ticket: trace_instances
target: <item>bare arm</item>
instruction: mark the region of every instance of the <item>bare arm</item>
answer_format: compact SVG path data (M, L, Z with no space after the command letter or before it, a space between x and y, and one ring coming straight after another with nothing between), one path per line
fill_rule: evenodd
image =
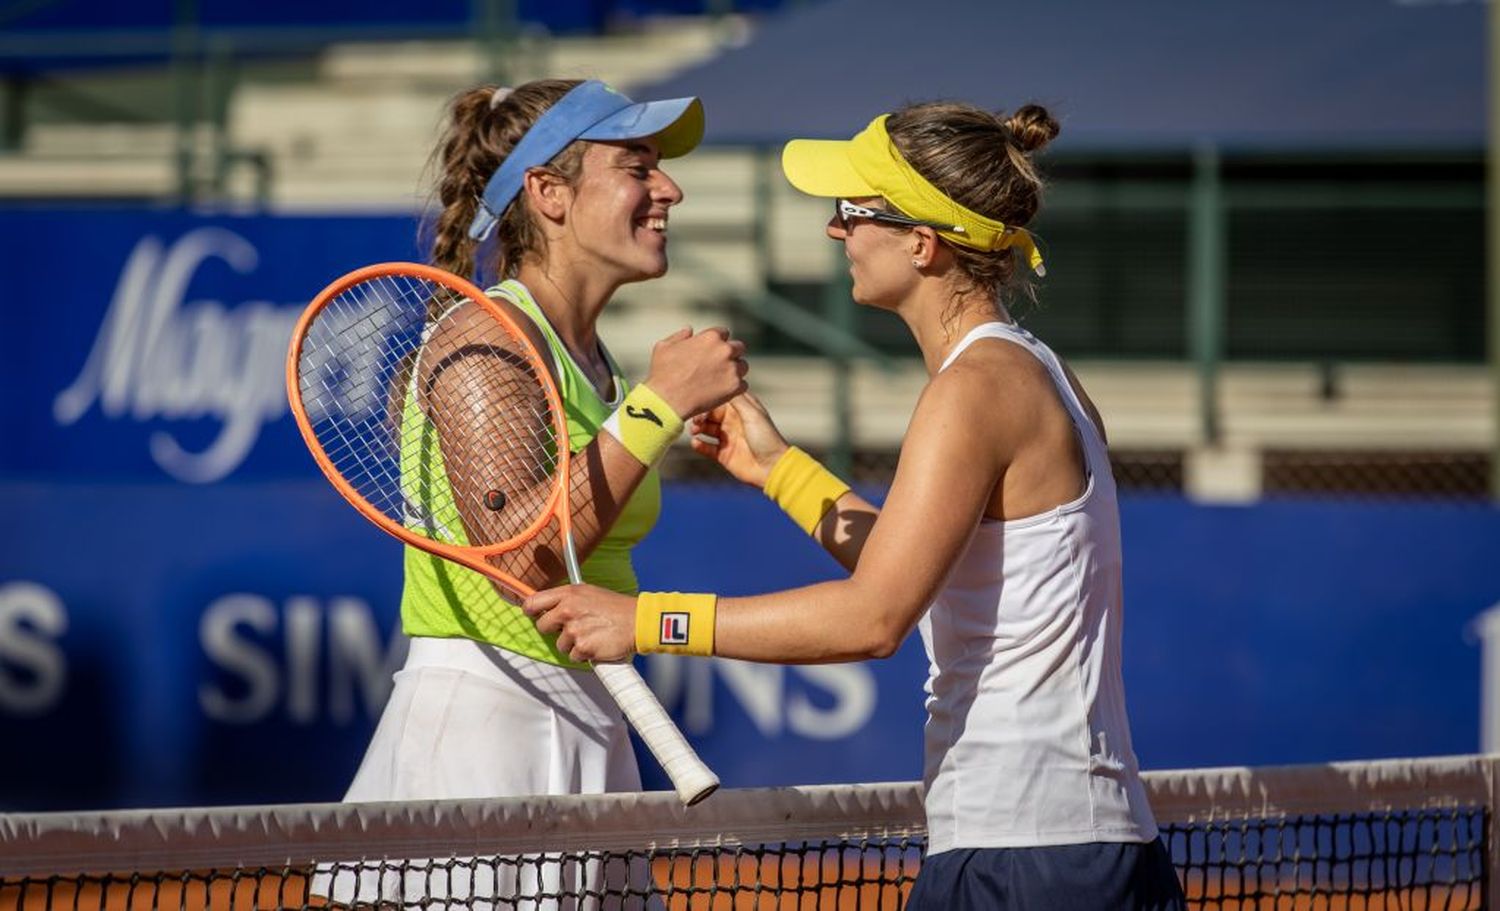
M919 403L903 447L901 461L886 504L872 523L853 574L846 579L760 596L719 600L715 633L715 654L739 659L783 663L838 662L893 654L940 590L981 517L1008 459L1005 436L1012 431L982 381L983 373L954 367L933 381ZM613 660L628 654L633 645L634 601L583 585L541 593L527 601L526 608L544 632L562 632L559 646L591 660Z
M550 428L543 394L518 346L499 326L475 309L454 315L428 343L419 390L423 409L435 423L449 479L470 544L496 544L517 536L544 509L556 475L549 469ZM648 383L675 409L707 408L738 392L743 385L743 346L716 329L693 336L686 329L656 344ZM603 432L570 459L569 500L575 544L582 559L594 549L617 518L648 470L613 437ZM497 566L531 588L542 588L562 580L566 574L559 529L551 522L522 548L492 558ZM525 330L551 370L546 341L534 324L507 302L499 301Z
M708 411L692 422L689 430L695 435L691 445L696 452L717 462L736 479L763 490L770 471L788 448L788 443L775 426L767 410L757 397L747 391L719 407ZM852 490L838 499L812 535L846 570L853 571L880 510Z
M991 426L975 418L987 405L980 373L953 369L933 381L919 402L902 448L898 470L883 509L872 517L864 534L850 534L845 542L858 558L850 578L775 594L723 601L719 606L715 654L748 660L796 663L843 661L888 656L896 650L937 595L979 521L1003 467L995 457ZM829 517L819 531L824 533L839 517ZM837 507L841 517L846 507L842 498Z

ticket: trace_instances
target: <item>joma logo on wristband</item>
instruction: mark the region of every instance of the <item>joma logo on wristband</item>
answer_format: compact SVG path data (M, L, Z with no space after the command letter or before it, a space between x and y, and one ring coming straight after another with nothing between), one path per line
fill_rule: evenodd
M659 427L664 427L662 420L649 408L643 408L639 409L632 405L627 404L624 410L629 417L648 420L654 423Z

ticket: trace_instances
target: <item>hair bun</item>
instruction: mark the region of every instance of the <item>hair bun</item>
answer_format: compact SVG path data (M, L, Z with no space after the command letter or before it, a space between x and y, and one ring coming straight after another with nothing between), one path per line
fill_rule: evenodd
M1044 107L1034 104L1028 104L1020 108L1003 121L1005 126L1018 146L1026 153L1032 153L1041 149L1057 137L1061 128L1059 123Z

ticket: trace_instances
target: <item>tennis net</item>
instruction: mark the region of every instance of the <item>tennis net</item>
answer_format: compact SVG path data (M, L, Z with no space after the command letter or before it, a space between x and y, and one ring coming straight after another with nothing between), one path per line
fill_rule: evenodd
M0 815L0 911L210 909L227 911L338 906L491 909L898 909L918 874L925 841L919 785L897 784L725 790L697 807L685 808L669 793L516 799L21 815ZM1192 906L1213 909L1469 909L1486 907L1497 858L1491 831L1500 759L1476 756L1264 768L1237 768L1147 773L1152 805Z

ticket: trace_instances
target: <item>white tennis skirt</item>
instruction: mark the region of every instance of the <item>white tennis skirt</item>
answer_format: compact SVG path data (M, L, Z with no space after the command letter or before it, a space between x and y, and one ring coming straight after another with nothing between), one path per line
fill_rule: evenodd
M471 640L413 637L408 660L394 678L394 687L371 743L344 800L353 802L602 793L641 789L625 719L594 672L557 667ZM542 898L601 888L597 863L543 864L536 858L459 858L409 861L406 869L369 870L358 873L321 868L312 891L340 903L421 901L431 906L554 908L601 907L599 901ZM643 869L610 871L610 878L650 881Z
M552 665L471 640L415 637L404 667L394 676L394 688L366 754L344 799L348 802L595 793L640 790L640 781L624 718L595 673Z

